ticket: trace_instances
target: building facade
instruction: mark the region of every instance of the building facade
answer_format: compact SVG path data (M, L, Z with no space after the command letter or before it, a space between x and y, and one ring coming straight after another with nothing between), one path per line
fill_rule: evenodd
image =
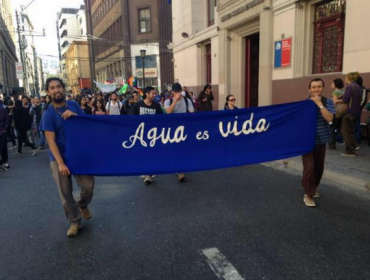
M0 1L0 77L1 91L9 96L12 93L13 89L19 86L18 80L16 76L16 62L18 61L16 52L15 39L15 30L13 26L14 23L12 13L13 13L10 0Z
M138 77L138 87L144 86L143 71L145 67L145 85L153 85L160 89L165 88L173 83L173 58L172 51L168 49L168 45L172 42L172 13L171 6L167 0L112 0L108 1L96 0L85 0L87 20L88 34L92 35L90 41L90 53L92 57L91 73L99 83L114 80L119 84L123 80L127 81L132 76ZM146 51L143 61L140 50Z
M39 74L37 59L38 59L36 50L34 42L34 28L32 23L27 13L25 12L20 14L20 37L21 43L20 50L20 54L22 57L21 61L23 61L24 67L24 77L22 81L22 85L27 95L38 96L41 89L40 86L40 82L42 78Z
M219 65L218 61L219 37L218 16L217 11L216 0L189 0L187 1L173 1L173 44L174 60L175 80L179 82L197 95L203 88L207 84L211 84L213 93L215 97L214 108L218 108L219 92Z
M236 96L238 107L261 106L302 100L308 97L308 81L319 76L326 82L325 95L330 97L331 93L330 85L334 78L343 78L347 72L359 71L364 80L364 85L370 86L370 37L365 35L370 26L370 21L364 21L370 8L370 1L364 0L353 1L335 0L219 0L215 12L215 24L217 32L213 34L210 27L203 24L204 29L186 29L182 22L182 17L193 18L195 23L199 22L197 12L200 8L189 7L191 1L174 1L173 10L179 15L174 15L174 37L175 71L176 79L187 85L198 87L204 83L207 64L207 57L203 55L201 36L206 33L211 42L212 85L218 83L219 108L221 109L227 95L232 94ZM193 1L195 2L207 8L215 3L211 0ZM198 71L194 76L191 71Z
M71 8L62 8L58 15L57 27L58 33L59 42L60 64L62 78L67 82L67 89L71 91L72 87L68 82L70 79L68 76L67 62L65 58L66 54L70 47L73 42L87 42L87 36L86 21L85 8L82 4L79 9ZM77 56L75 60L73 57L73 64L80 61ZM84 60L89 59L88 51L84 56ZM90 84L87 88L91 88ZM70 66L72 63L69 63Z
M69 87L73 94L77 94L80 93L80 90L86 88L90 88L91 85L89 64L88 45L87 41L73 41L69 46L67 50L63 55L63 57L66 66L67 80L66 80Z

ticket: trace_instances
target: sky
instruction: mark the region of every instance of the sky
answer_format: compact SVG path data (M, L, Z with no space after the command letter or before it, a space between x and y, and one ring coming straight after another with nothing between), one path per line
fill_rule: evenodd
M30 5L26 10L31 21L34 27L34 31L38 35L42 34L42 30L45 29L46 37L34 37L34 40L37 54L42 58L51 58L58 59L59 55L58 48L57 34L56 27L57 13L60 12L61 8L79 8L84 1L82 0L35 0L31 4L32 0L11 0L12 8L15 14L15 10L20 11L20 5L27 6L29 3ZM16 26L16 20L14 14L13 21Z

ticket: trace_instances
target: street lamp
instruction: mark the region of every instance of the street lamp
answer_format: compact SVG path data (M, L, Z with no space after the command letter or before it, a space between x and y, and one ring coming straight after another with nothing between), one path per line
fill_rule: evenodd
M143 71L143 90L145 87L145 64L146 50L140 50L141 58L142 58L142 62L143 66L142 65Z

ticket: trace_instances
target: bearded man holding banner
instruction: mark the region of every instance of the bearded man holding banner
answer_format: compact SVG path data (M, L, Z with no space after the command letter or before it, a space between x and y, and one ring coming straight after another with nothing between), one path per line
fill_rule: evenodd
M73 196L73 189L70 170L65 164L66 136L64 126L65 120L73 116L84 115L84 113L78 104L74 101L66 101L65 90L65 86L62 80L55 77L46 80L46 91L52 97L52 102L45 111L41 120L39 130L44 132L46 138L50 149L50 164L53 177L58 187L60 196L65 213L70 225L67 235L68 237L76 236L81 226L81 217L87 219L91 219L91 213L87 207L93 198L94 180L94 176L74 175L77 182L81 189L80 197L76 202Z
M303 168L302 185L305 191L305 194L303 200L306 206L315 207L316 204L312 197L318 198L320 194L316 191L320 183L324 170L324 166L326 151L326 144L331 140L329 123L333 121L335 111L333 101L322 96L324 86L324 82L322 79L316 78L309 83L309 91L310 95L309 99L313 101L317 106L317 123L315 143L314 149L309 153L302 156Z

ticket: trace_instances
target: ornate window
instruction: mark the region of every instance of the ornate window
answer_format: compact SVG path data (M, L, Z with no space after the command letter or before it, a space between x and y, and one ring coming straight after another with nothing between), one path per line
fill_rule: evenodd
M345 12L346 4L346 0L330 0L316 5L315 10L314 33L313 69L313 74L336 72L342 71L343 52Z

